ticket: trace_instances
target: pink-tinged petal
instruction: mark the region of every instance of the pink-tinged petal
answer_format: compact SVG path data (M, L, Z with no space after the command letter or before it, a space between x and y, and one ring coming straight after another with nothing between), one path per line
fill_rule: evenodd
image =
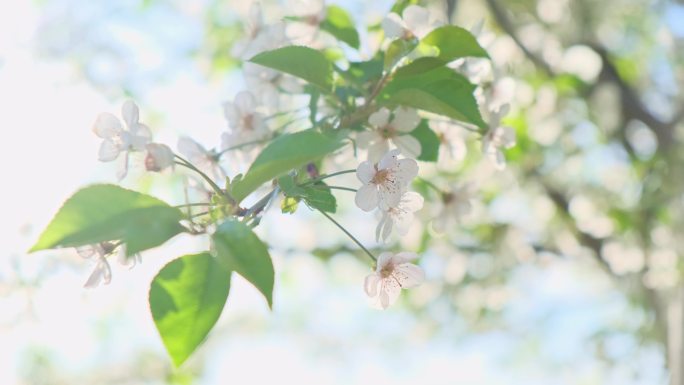
M404 263L396 267L392 275L396 278L399 282L402 288L406 289L414 287L419 285L424 282L425 278L424 271L419 266L412 264L408 263Z
M381 137L377 137L376 141L369 147L368 152L368 160L374 164L379 162L384 154L386 154L389 149L389 141L385 138Z
M381 303L382 308L385 309L395 303L399 296L402 288L399 282L391 276L382 280L380 295Z
M392 39L400 38L404 35L406 28L405 23L398 14L394 13L389 13L383 20L381 24L384 31L386 37Z
M359 164L357 168L356 173L357 177L362 183L367 184L372 180L376 172L374 166L368 161L364 161Z
M129 127L130 129L130 133L134 136L147 139L147 140L151 140L152 136L152 132L150 128L146 125L142 123L137 123Z
M401 181L404 185L408 185L418 174L418 165L416 161L412 159L402 159L398 161L397 169L398 169L397 175Z
M401 151L397 149L389 151L385 154L378 163L378 169L382 170L394 168L398 163L398 157Z
M402 155L409 158L418 158L420 155L422 150L420 142L414 137L409 135L401 135L393 138L393 142L401 151Z
M418 193L414 192L405 192L401 199L401 207L405 210L409 212L415 212L423 208L424 203L424 199L422 195Z
M516 145L516 134L514 130L512 128L504 126L502 129L503 131L501 137L502 146L505 148L510 148Z
M195 159L206 156L207 151L199 143L188 137L181 137L178 141L177 148L180 153L184 156L188 158L191 162Z
M117 171L117 177L119 181L123 180L127 175L128 171L129 161L129 153L125 152L123 158L122 156L123 159L119 168Z
M225 102L223 105L224 115L227 121L228 121L229 128L235 131L240 124L241 119L241 115L236 105L230 102Z
M376 186L371 184L366 184L357 190L355 198L355 202L357 206L361 209L366 212L371 211L377 207L378 201L378 192Z
M417 127L420 122L420 117L415 109L403 107L400 107L394 110L394 117L391 124L398 132L403 133L408 133L412 131Z
M395 226L396 224L397 233L402 236L406 235L413 221L415 216L412 212L405 212L400 215L395 216L394 221Z
M393 255L391 252L384 252L379 255L377 260L376 263L376 271L378 272L382 270L384 268L391 262Z
M419 257L417 253L411 252L401 252L396 254L393 261L398 264L401 264L409 262L415 260Z
M120 147L112 141L105 139L101 144L98 153L98 159L103 162L109 162L115 160L118 156L121 151Z
M388 207L393 208L398 206L400 202L402 193L404 192L402 186L395 182L391 183L387 183L379 186L379 199L384 206Z
M390 112L387 108L383 107L382 108L370 115L368 119L369 124L375 127L379 127L380 128L386 126L389 122Z
M247 91L240 91L235 97L234 103L241 115L244 115L252 113L256 107L256 100L254 96L251 92Z
M145 158L145 167L147 171L159 172L173 165L174 161L174 155L171 149L167 145L156 143L151 143L146 146L147 154Z
M99 137L105 139L109 139L120 135L123 129L121 122L117 117L110 113L105 112L98 115L97 119L93 125L93 132Z
M97 263L95 268L84 285L85 288L94 288L100 285L100 283L109 284L111 281L111 269L108 263L105 258L100 258Z
M130 129L134 126L139 122L139 110L137 105L131 100L126 100L122 106L122 116L128 128Z
M410 5L403 10L402 16L407 28L415 34L429 26L429 11L425 8L420 6L414 5Z
M376 297L378 293L378 285L380 281L380 277L376 274L374 272L373 274L369 274L365 279L364 284L364 289L366 293L369 297Z
M388 218L387 214L384 211L382 215L382 216L377 226L376 227L375 237L377 243L380 239L380 236L382 232L383 227Z
M392 218L388 218L385 222L383 228L382 234L382 238L383 242L386 242L392 230L394 222Z

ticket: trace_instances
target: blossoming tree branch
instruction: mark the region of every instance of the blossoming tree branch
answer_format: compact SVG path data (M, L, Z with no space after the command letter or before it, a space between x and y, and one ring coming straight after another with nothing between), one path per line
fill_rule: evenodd
M469 30L445 23L426 9L400 0L378 27L366 31L379 42L377 52L368 59L355 62L333 52L353 52L361 47L359 34L350 15L341 7L324 5L273 24L265 24L259 4L251 6L244 37L232 47L232 55L244 59L243 71L250 90L240 92L223 107L229 129L221 135L221 145L209 150L191 138L181 137L174 152L167 144L154 142L151 128L141 122L138 105L128 100L122 105L121 119L110 113L99 114L92 129L102 140L98 159L103 162L120 162L119 180L126 177L129 165L137 162L148 171L183 173L186 182L180 186L186 198L185 204L174 206L148 195L109 184L90 185L80 190L64 203L30 251L73 246L82 257L93 259L96 266L84 286L93 287L111 282L110 260L115 257L120 263L131 266L141 261L144 251L161 245L181 233L210 235L211 243L203 253L181 256L164 266L151 283L149 295L151 314L167 350L176 366L182 364L205 339L222 312L229 293L232 273L240 274L257 288L271 307L275 273L267 244L253 231L275 203L285 215L305 207L325 217L367 255L371 273L361 281L373 307L386 309L396 301L402 290L419 285L426 277L417 263L419 256L410 250L374 254L334 217L339 199L353 199L359 210L378 213L376 240L382 244L392 242L392 234L406 236L415 215L428 202L441 208L431 224L435 231L445 231L469 211L478 186L460 180L447 186L420 176L421 164L464 155L464 137L481 142L483 159L499 170L506 166L503 150L515 144L514 131L499 124L508 107L497 101L493 88L495 71L487 53L478 40L480 26ZM287 25L301 26L309 46L287 38ZM358 184L344 186L334 181L343 174L356 173ZM309 128L293 128L291 119L304 110ZM427 187L427 197L410 190L417 183ZM341 169L344 163L356 163L356 169ZM292 105L304 95L305 105Z

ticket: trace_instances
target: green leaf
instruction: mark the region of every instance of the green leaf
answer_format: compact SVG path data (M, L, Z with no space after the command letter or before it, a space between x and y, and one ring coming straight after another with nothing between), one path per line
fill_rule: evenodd
M430 128L427 120L423 119L417 127L409 134L415 138L421 143L421 154L417 159L422 161L435 162L438 160L438 156L440 144L440 140L436 133Z
M435 29L423 38L421 42L436 47L439 51L438 58L444 62L448 62L465 57L474 57L489 58L485 49L480 46L476 38L468 30L452 25L447 25Z
M281 202L281 212L284 214L291 214L295 213L298 207L299 199L291 197L286 196Z
M416 0L399 0L394 3L394 4L391 9L391 12L396 13L400 15L402 15L404 9L410 5L416 4L419 2Z
M254 63L296 76L304 80L326 92L332 91L332 64L322 53L314 49L302 46L288 46L260 53L249 60Z
M265 297L270 308L272 306L272 295L274 283L274 271L271 259L266 246L254 233L250 228L243 223L236 220L228 220L220 225L212 236L212 241L218 260L227 268L238 273L254 285Z
M310 129L296 133L282 135L270 143L257 157L243 178L232 183L231 190L232 196L239 202L261 185L288 172L293 169L301 167L308 163L319 159L342 146L342 142L337 137L329 136Z
M395 40L390 43L386 51L384 59L384 68L388 70L392 68L403 58L413 51L417 47L418 43L418 39L400 39Z
M180 366L197 348L204 340L217 321L223 309L229 293L231 273L207 252L198 254L182 256L165 265L152 281L149 293L149 303L153 319L168 353L176 366Z
M396 104L420 109L442 115L465 122L470 123L485 129L488 125L483 121L476 101L473 95L475 88L465 77L446 67L439 67L426 72L416 74L410 73L400 73L384 87L378 98L379 102L386 104Z
M182 218L181 211L151 196L122 188L114 185L93 185L80 190L65 202L29 252L60 247L74 247L115 240L122 240L126 245L126 250L129 255L157 246L185 230L179 223Z
M326 212L335 213L337 208L336 199L325 183L320 182L310 185L303 186L297 185L293 177L289 175L285 175L278 179L278 183L284 194L289 198L293 198L295 203L303 200L311 209L324 211ZM292 211L292 200L286 204L281 205L282 212L294 212L296 209L296 205Z
M347 11L337 6L331 5L327 7L327 12L326 19L321 22L320 27L323 30L329 33L339 40L346 43L353 48L358 49L360 45L359 34L355 27L355 24Z

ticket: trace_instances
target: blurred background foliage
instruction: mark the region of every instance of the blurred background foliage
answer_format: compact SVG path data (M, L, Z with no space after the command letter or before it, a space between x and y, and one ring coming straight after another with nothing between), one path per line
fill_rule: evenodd
M402 247L419 250L430 281L405 297L402 306L380 314L364 307L360 283L367 267L350 256L358 254L348 243L304 210L291 217L274 213L264 220L265 232L278 257L277 306L273 314L249 304L250 296L229 308L207 345L184 368L174 371L164 355L145 308L146 273L119 274L114 280L142 282L105 289L105 293L81 292L77 284L85 272L82 262L67 252L28 261L22 253L34 235L27 224L45 220L16 216L11 233L27 241L6 247L0 279L1 339L7 383L36 384L180 384L259 383L280 379L283 371L298 375L302 383L561 384L684 384L684 291L682 287L683 171L684 2L669 0L448 0L420 2L467 29L484 19L484 39L499 73L492 90L511 100L512 111L504 121L517 131L517 146L507 152L508 170L499 174L468 157L446 169L427 166L424 171L445 189L450 180L477 182L479 189L473 213L443 235L434 234L427 224L437 214L439 197L420 183L414 187L435 204L424 211L421 229L402 241ZM239 62L230 56L230 46L240 37L248 3L239 1L108 1L45 0L31 4L31 37L25 47L40 65L66 67L66 82L84 82L111 101L130 95L148 106L154 120L180 132L217 139L221 126L219 103L243 88ZM197 103L218 118L202 121L215 126L191 127L171 124L162 107L175 104L181 109L198 94ZM376 26L391 7L391 2L335 1L352 13L359 26ZM71 288L60 291L73 318L88 310L93 313L76 323L44 309L55 299L45 294L60 284ZM73 328L84 327L86 343L44 337L60 329L53 316ZM349 209L344 217L365 240L372 239L373 225ZM277 20L288 12L288 2L262 1L268 20ZM12 50L0 55L0 73L12 70ZM469 140L463 151L479 152L478 143ZM103 179L93 170L79 181ZM367 59L372 53L367 43L358 55ZM137 187L155 190L152 182L145 181ZM147 263L150 275L162 263ZM83 110L81 114L94 116L98 111ZM362 41L371 41L363 30Z

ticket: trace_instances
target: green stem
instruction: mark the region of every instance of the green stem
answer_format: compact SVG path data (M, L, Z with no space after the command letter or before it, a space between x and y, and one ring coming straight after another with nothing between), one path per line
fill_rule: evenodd
M323 211L321 210L317 210L324 216L333 223L349 237L375 262L377 259L368 249L363 246L360 241L359 241L340 224L329 215Z
M322 175L318 177L312 179L306 182L299 186L306 186L317 183L318 182L325 179L336 176L356 172L356 170L354 169L348 169L350 170L345 170L337 172L330 174Z
M352 188L340 186L319 185L318 185L312 187L314 187L315 188L326 189L345 190L343 191L357 192L357 190Z
M212 206L215 204L209 203L186 203L188 204L184 204L173 206L174 208L191 207L205 207Z
M243 223L247 221L253 216L261 210L263 210L278 193L280 188L276 187L276 188L263 197L245 212L243 219Z
M224 191L209 177L204 173L198 169L188 161L177 155L173 155L181 161L177 161L174 163L183 166L198 173L215 191L217 193L222 196L226 195Z

